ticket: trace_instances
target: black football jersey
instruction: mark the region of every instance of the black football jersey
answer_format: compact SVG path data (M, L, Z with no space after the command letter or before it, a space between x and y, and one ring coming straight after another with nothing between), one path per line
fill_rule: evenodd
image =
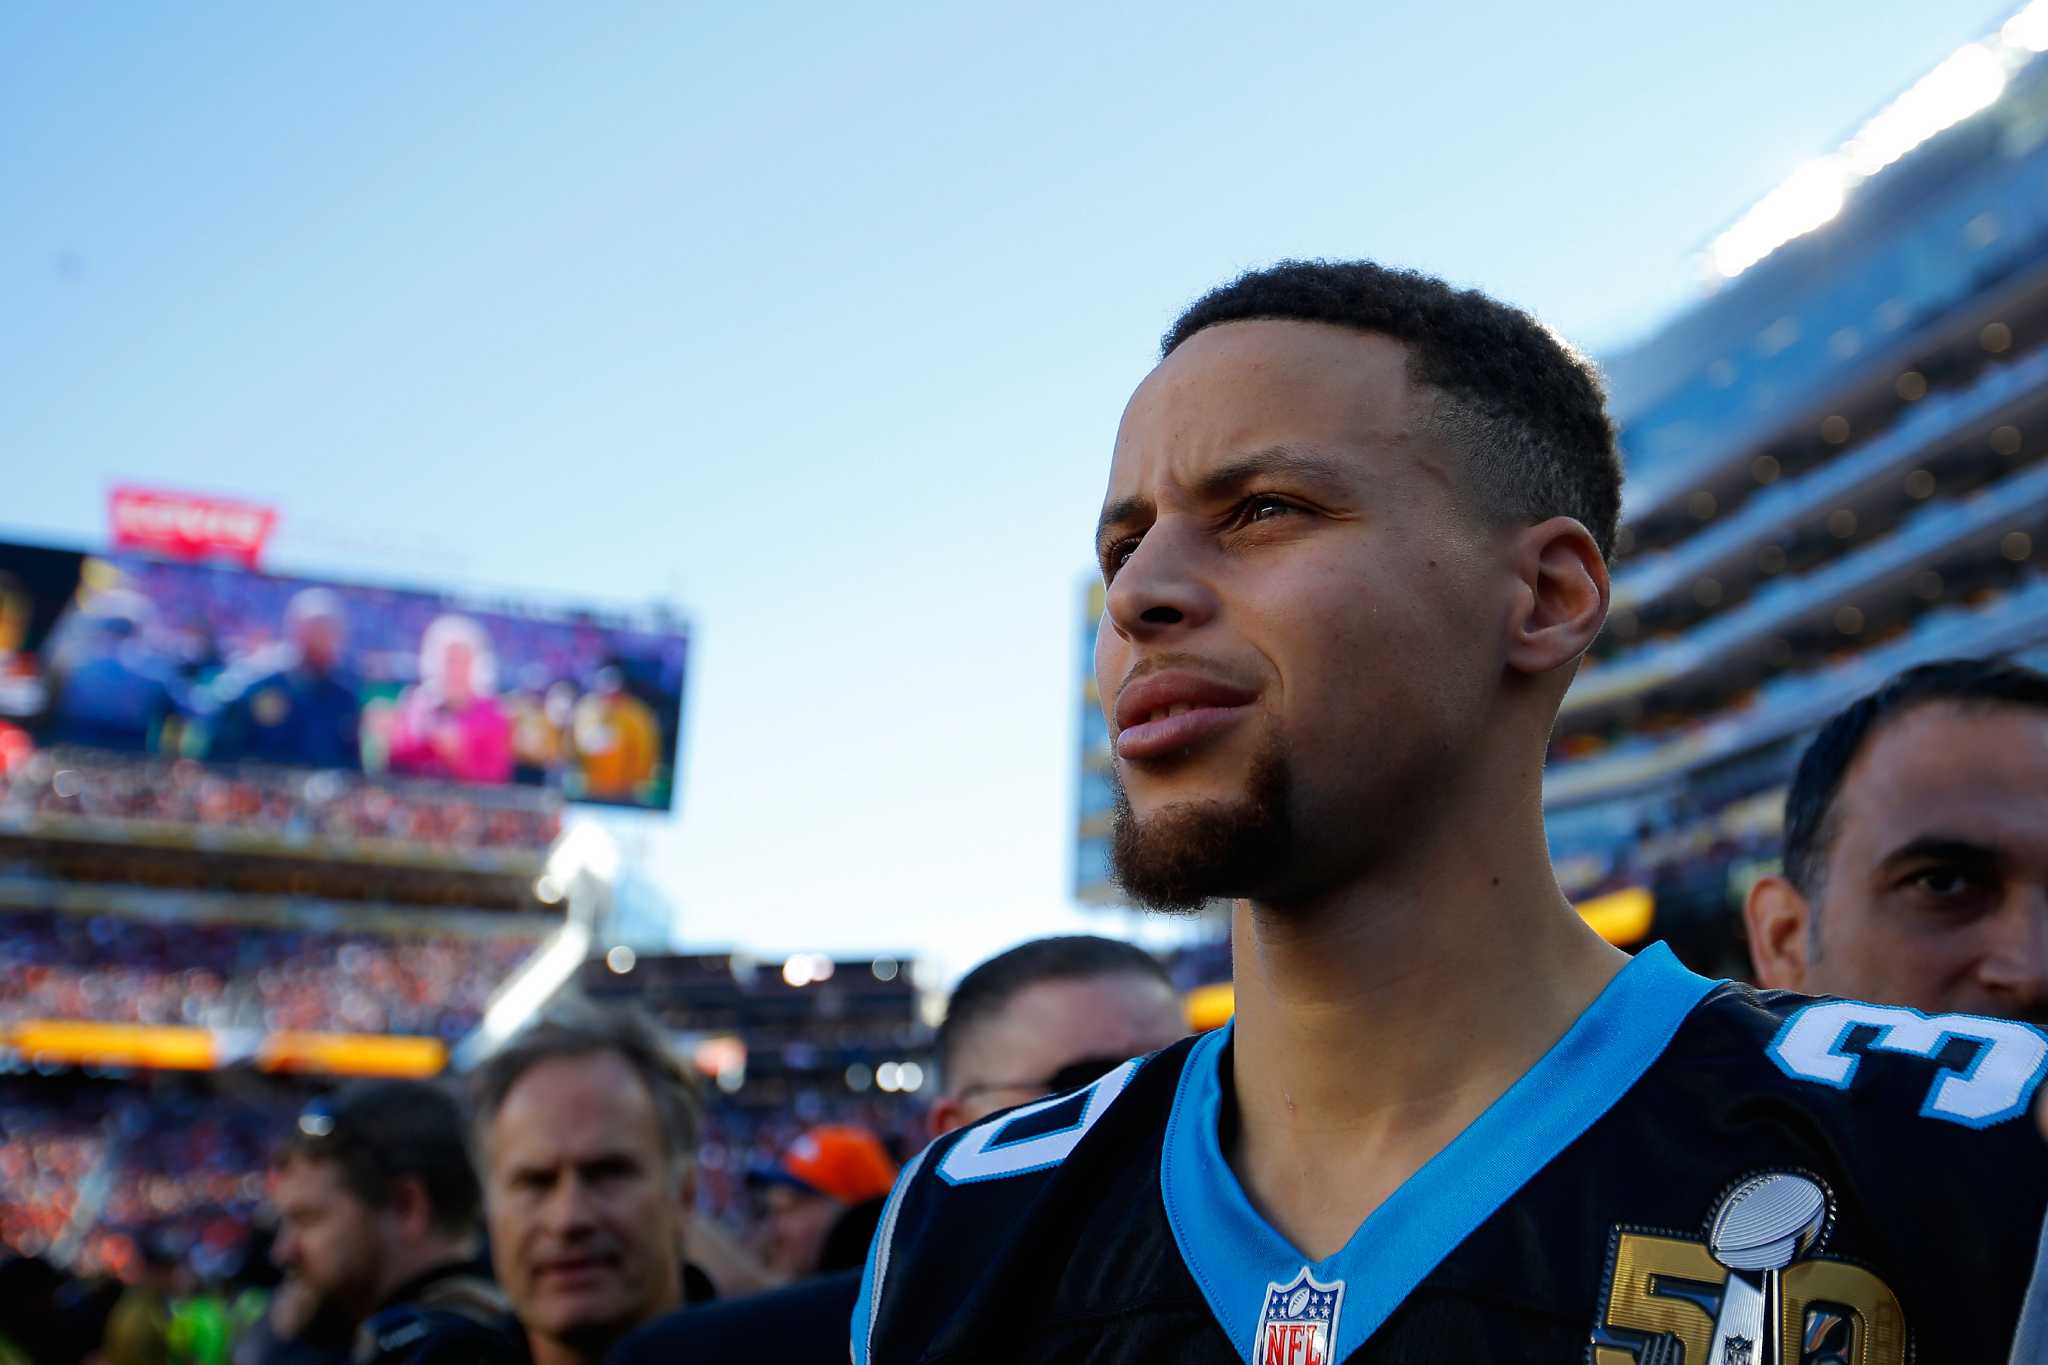
M1468 1365L1480 1362L1556 1362L1560 1365L1906 1365L2004 1365L2048 1202L2048 1152L2025 1114L2048 1065L2048 1037L2022 1023L1756 990L1691 974L1660 944L1635 957L1537 1065L1368 1217L1343 1249L1323 1260L1304 1258L1253 1207L1223 1156L1218 1121L1231 1099L1228 1027L1123 1065L1086 1089L1015 1109L937 1140L903 1171L872 1246L852 1329L856 1362L1168 1362L1172 1365Z

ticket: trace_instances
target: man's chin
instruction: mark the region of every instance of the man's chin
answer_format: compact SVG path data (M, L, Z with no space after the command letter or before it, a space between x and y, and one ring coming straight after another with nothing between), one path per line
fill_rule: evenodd
M1204 796L1191 794L1166 802L1156 802L1140 787L1148 810L1140 816L1118 773L1112 829L1112 868L1117 883L1135 903L1158 911L1192 912L1219 897L1257 896L1285 866L1289 855L1288 766L1277 743L1261 752L1238 788Z
M547 1337L570 1343L605 1345L637 1325L634 1315L618 1296L564 1296L550 1296L532 1313L529 1325L538 1328Z
M1215 899L1257 895L1281 864L1285 851L1285 836L1258 807L1244 802L1177 803L1142 818L1119 811L1113 830L1112 865L1116 882L1134 903L1161 912L1196 912Z

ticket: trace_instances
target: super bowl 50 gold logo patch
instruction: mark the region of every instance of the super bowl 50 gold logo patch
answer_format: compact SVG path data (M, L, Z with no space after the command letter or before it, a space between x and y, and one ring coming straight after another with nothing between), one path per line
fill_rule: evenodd
M1832 1221L1828 1195L1820 1183L1806 1174L1773 1171L1742 1180L1723 1197L1709 1222L1705 1241L1618 1228L1612 1246L1606 1292L1592 1338L1591 1365L1906 1365L1908 1340L1902 1309L1892 1291L1867 1269L1820 1254Z

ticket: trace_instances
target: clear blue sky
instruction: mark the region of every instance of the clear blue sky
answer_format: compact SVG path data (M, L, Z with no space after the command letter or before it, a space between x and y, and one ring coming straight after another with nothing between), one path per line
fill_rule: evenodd
M1413 5L1371 4L952 6L521 4L102 5L19 1L0 12L0 528L35 537L97 541L107 486L127 479L273 500L285 514L272 561L282 568L519 591L550 602L675 600L696 626L678 816L648 825L650 869L679 904L686 941L778 949L923 949L951 961L1082 919L1068 903L1078 592L1116 416L1176 308L1239 268L1287 255L1363 255L1424 267L1522 303L1595 352L1638 333L1685 298L1710 233L2010 7L1981 0Z

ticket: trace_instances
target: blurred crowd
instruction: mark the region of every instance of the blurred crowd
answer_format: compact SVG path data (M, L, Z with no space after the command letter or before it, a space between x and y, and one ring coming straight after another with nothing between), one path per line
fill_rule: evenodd
M452 789L393 786L335 772L295 772L279 769L218 770L190 760L113 760L86 750L29 753L13 764L0 764L0 821L26 823L40 816L78 816L100 821L152 821L220 828L297 845L312 841L344 848L381 840L458 851L538 851L559 833L561 814L555 806L476 800Z
M31 1019L61 1019L212 1028L422 1035L453 1041L475 1028L492 992L535 947L538 939L513 934L433 937L228 923L164 922L121 915L46 911L0 912L0 1025Z
M828 1339L839 1353L861 1262L899 1167L935 1134L1019 1101L1086 1082L1183 1030L1176 992L1162 967L1142 951L1108 939L1042 939L996 958L962 982L937 1045L948 1080L927 1108L906 1096L810 1094L802 1106L762 1108L691 1082L645 1014L572 997L559 1000L468 1080L466 1115L432 1082L358 1082L333 1091L305 1077L0 1075L0 1291L0 1362L153 1362L522 1361L535 1346L569 1344L591 1362L637 1348L715 1360L726 1354L668 1341L673 1330L726 1332L731 1325L708 1307L773 1317L797 1360ZM592 1227L532 1233L522 1191L533 1154L607 1144L622 1171L669 1170L631 1196L607 1193L588 1205ZM590 1236L619 1272L620 1293L562 1298L521 1249ZM396 1184L414 1171L446 1216L408 1225ZM334 1220L385 1209L372 1224L392 1235L335 1240ZM66 954L56 916L25 916L52 955ZM231 954L237 936L226 932L194 952ZM144 932L140 956L166 948ZM424 1338L445 1354L414 1354Z

